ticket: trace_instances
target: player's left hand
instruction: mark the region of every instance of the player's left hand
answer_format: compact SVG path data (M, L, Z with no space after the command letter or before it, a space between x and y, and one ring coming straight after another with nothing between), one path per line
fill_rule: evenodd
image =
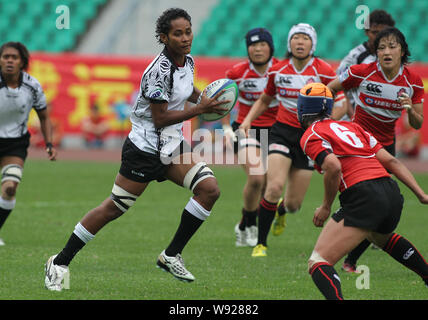
M402 107L408 110L412 109L412 101L410 97L407 94L403 93L402 93L398 99L398 101Z
M327 208L323 206L319 207L315 210L315 211L313 219L313 222L316 227L323 227L324 223L328 218L330 214L330 209Z

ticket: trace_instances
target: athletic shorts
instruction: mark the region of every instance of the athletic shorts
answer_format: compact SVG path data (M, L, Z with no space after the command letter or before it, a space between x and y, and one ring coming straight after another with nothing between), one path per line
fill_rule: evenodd
M278 122L276 122L272 127L270 131L269 140L269 154L278 153L283 155L291 159L293 167L301 169L314 170L314 166L313 162L303 151L300 146L300 140L304 132L303 129L294 127Z
M363 181L352 186L341 193L339 197L341 208L331 216L337 222L344 220L344 225L349 226L356 227L384 234L391 233L395 229L399 222L401 215L404 200L397 183L389 177L385 177L376 179Z
M132 142L127 136L122 148L121 165L119 171L120 174L129 179L136 182L145 183L155 180L161 182L166 180L165 175L170 165L162 161L159 155L154 154L142 151L132 143ZM185 151L190 151L191 149L189 145L183 140L177 149L179 148L180 154Z
M238 153L238 150L248 147L253 146L257 148L268 149L261 144L268 144L269 134L271 127L252 126L249 132L249 137L242 136L236 131L239 129L240 123L234 122L233 121L232 126L233 131L237 134L237 141L234 142L234 153ZM267 136L261 136L265 134Z
M30 134L27 132L24 136L17 138L0 138L0 157L11 156L15 156L25 160L28 154L27 150L30 144Z

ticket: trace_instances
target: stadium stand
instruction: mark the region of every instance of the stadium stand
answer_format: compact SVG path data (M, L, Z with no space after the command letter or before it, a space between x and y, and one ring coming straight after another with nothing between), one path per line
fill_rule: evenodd
M267 27L273 34L277 56L284 56L286 49L286 42L288 31L292 25L301 22L309 23L315 27L319 37L317 55L327 59L338 60L344 57L350 49L366 39L363 31L357 28L355 22L359 14L355 12L357 6L366 4L370 10L381 8L386 10L394 17L397 27L403 31L409 43L412 55L412 61L428 61L428 35L422 27L425 23L428 15L428 6L426 0L403 0L399 1L385 0L373 0L369 1L353 0L348 1L332 0L315 1L311 0L287 0L285 5L283 0L219 0L209 16L202 25L200 31L196 36L192 50L192 55L211 56L222 56L241 57L246 55L244 37L247 30L254 27Z
M26 44L30 51L62 52L67 51L72 51L76 46L80 37L84 34L92 19L96 17L100 10L109 0L96 0L86 1L84 5L78 0L64 0L60 1L52 0L39 0L35 2L31 0L0 0L0 10L1 14L0 25L0 43L11 41L20 41ZM69 9L70 15L70 28L59 30L56 27L56 21L62 11L56 12L57 7L61 5L66 5Z
M181 6L189 10L194 20L195 39L192 50L192 55L243 57L247 55L243 38L248 29L259 26L269 28L273 34L277 57L285 55L287 34L291 26L299 22L307 22L315 27L319 36L317 55L326 59L339 60L352 48L366 39L363 31L356 28L355 22L357 18L356 7L367 3L370 10L382 8L391 13L396 21L396 25L406 35L412 54L412 61L428 62L428 33L423 29L428 12L427 0L373 0L369 1L357 0L272 0L216 0L202 1L188 0L176 1L94 0L83 2L76 0L37 0L0 0L0 43L13 40L25 42L30 51L58 52L73 51L88 53L156 54L159 48L154 39L147 40L143 36L141 45L128 39L123 35L132 34L139 30L153 30L154 19L147 12L159 11L168 6ZM60 5L67 5L70 9L70 29L58 31L55 27L55 22L59 14L55 10ZM96 32L91 37L91 29L99 22L101 11L110 3L116 3L116 6L110 6L113 14L100 27L105 39ZM134 16L126 15L126 21L120 21L120 28L112 22L127 8L131 8ZM106 33L108 25L116 30L116 36ZM83 47L78 45L88 39Z

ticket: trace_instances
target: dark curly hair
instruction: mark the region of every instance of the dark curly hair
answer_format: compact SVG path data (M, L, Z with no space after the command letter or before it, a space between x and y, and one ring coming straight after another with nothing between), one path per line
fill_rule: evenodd
M156 25L155 36L159 43L163 44L160 37L161 34L168 34L171 28L171 21L181 17L189 21L189 22L191 26L191 18L189 14L183 9L177 8L170 8L166 10L165 10L157 20Z
M373 11L372 11L369 16L370 25L371 24L384 25L388 26L393 27L395 26L395 22L391 15L384 10L378 9Z
M401 64L404 65L409 63L409 58L411 54L408 47L405 37L402 32L398 29L394 27L388 27L378 33L374 42L374 46L375 52L377 52L379 45L380 41L382 38L386 38L392 35L396 38L397 42L401 45L402 50L404 54L401 58Z
M22 70L27 70L29 65L30 55L28 50L25 45L19 42L11 42L13 41L5 43L0 47L0 56L2 55L4 50L7 48L13 48L17 50L23 63Z

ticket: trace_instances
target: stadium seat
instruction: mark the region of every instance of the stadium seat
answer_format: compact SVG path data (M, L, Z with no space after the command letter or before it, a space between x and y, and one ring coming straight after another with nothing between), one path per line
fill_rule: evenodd
M244 35L251 28L258 26L267 27L272 33L276 49L276 55L280 58L285 52L287 35L290 27L294 24L301 22L311 23L317 30L319 39L317 55L326 59L341 59L351 49L366 39L364 31L356 28L355 22L358 16L356 9L358 5L364 4L368 6L370 11L381 8L389 12L395 20L397 27L401 27L409 42L410 47L419 61L428 61L427 49L428 34L424 30L425 21L428 14L428 2L424 0L403 0L399 1L381 0L374 0L363 2L359 0L342 1L338 0L325 0L321 1L305 0L287 0L286 5L284 0L267 0L263 1L249 0L219 0L209 17L204 23L199 33L195 35L195 43L201 42L192 49L192 55L211 55L217 54L235 56L241 54L245 57L246 51L238 47L238 35ZM221 39L217 36L214 50L206 50L202 44L207 43L203 38L221 33ZM225 25L234 26L226 29Z
M71 50L76 46L78 38L85 32L89 21L96 17L99 7L109 0L94 0L88 1L83 4L77 0L38 0L37 4L31 0L0 0L0 10L1 14L0 25L0 44L9 41L21 41L32 51L45 51L58 52ZM62 30L56 29L56 20L60 14L55 11L59 5L67 5L70 9L70 30ZM54 36L54 34L59 32L60 36ZM37 35L33 32L37 29Z

